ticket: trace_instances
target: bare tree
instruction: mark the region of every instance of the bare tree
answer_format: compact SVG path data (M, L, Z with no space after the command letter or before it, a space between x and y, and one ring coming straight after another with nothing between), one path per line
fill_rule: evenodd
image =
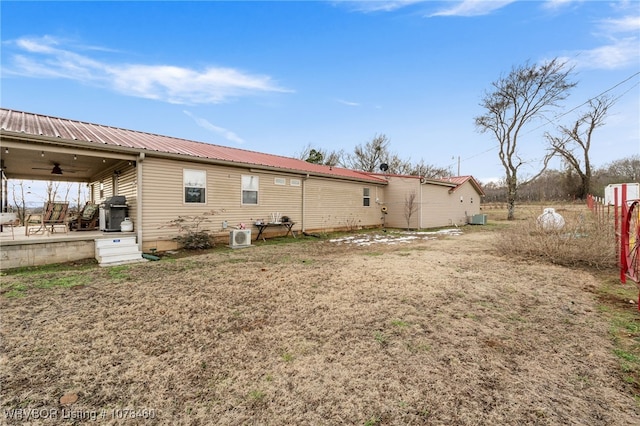
M345 167L344 160L344 153L343 149L338 151L331 151L325 154L324 164L327 165L332 166L336 166Z
M487 112L475 118L475 123L481 132L492 132L499 144L499 157L504 168L507 187L508 220L515 219L515 205L519 183L518 172L525 161L519 154L518 147L519 137L524 127L534 119L543 117L549 108L558 106L559 101L566 99L571 88L577 84L568 80L574 68L556 58L541 65L525 65L513 68L509 74L492 83L493 91L486 92L480 104ZM529 180L534 179L546 169L550 156L546 156L542 170Z
M26 210L26 196L29 191L29 187L25 188L25 184L23 180L12 181L12 197L15 211L20 222L23 226L25 224Z
M411 174L415 174L416 166L413 165L410 160L405 160L401 158L395 153L389 150L390 141L385 134L373 136L372 140L363 145L357 145L354 149L353 154L345 156L345 167L366 172L379 172L381 164L387 164L386 172L393 174L407 175Z
M634 182L640 180L640 155L633 155L629 157L614 161L606 166L604 171L611 179L619 181L612 183Z
M404 214L407 224L407 230L411 229L411 218L418 209L418 204L416 201L416 191L414 190L405 195Z
M413 164L410 159L403 159L389 149L390 141L385 134L373 136L372 140L363 145L357 145L352 154L345 154L343 150L327 152L326 150L308 145L295 157L312 163L343 167L372 173L381 171L380 167L383 163L387 165L386 171L391 174L420 176L432 178L438 178L452 176L449 169L427 164L422 160Z
M364 145L357 145L354 149L353 154L346 157L347 164L350 168L367 172L375 172L382 163L388 164L390 155L388 146L389 146L390 141L385 134L377 135L375 137Z
M441 178L450 177L452 174L450 169L436 166L434 165L426 164L422 158L421 160L413 165L411 170L409 173L410 175L426 177L427 178Z
M315 148L309 143L303 150L302 152L296 154L296 158L306 161L310 163L333 166L342 166L343 162L344 152L341 150L328 152L327 150L320 148Z
M60 196L63 201L68 201L70 192L72 187L72 182L52 181L48 181L46 187L46 191L47 201L53 202Z
M576 197L582 199L592 192L591 182L592 178L592 168L589 153L591 146L593 133L596 128L604 125L604 120L610 107L614 104L615 100L608 96L604 95L589 101L589 110L577 119L572 129L561 125L558 129L559 135L551 135L548 131L545 135L553 155L558 155L576 172L580 179L580 185L577 189Z

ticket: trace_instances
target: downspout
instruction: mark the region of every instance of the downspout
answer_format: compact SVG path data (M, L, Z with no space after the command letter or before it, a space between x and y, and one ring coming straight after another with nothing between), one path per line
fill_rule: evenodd
M306 231L305 227L306 199L306 182L309 177L309 176L308 172L306 176L302 180L302 200L301 211L302 217L301 222L301 232L305 232Z
M421 183L421 179L419 179L419 191L420 195L419 202L420 207L419 214L419 229L423 229L423 207L424 209L423 202L423 184Z
M138 250L142 252L142 248L143 240L142 242L143 230L143 216L142 212L143 204L142 200L143 174L143 161L145 157L144 152L140 152L136 165L137 177L136 193L137 201L136 221Z

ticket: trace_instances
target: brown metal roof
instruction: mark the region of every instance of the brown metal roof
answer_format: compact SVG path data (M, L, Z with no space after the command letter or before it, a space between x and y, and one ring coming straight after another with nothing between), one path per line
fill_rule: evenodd
M444 178L425 178L415 175L404 175L392 174L386 175L375 173L374 176L382 176L399 177L405 179L420 179L421 183L426 183L451 187L450 192L454 192L465 183L469 181L479 194L484 196L485 194L480 183L472 176L455 176Z
M152 153L184 156L186 160L196 158L235 163L256 168L274 168L293 172L386 184L388 182L384 178L358 171L309 163L303 160L234 148L154 134L96 124L0 108L0 134L32 135L52 140L79 142L89 148L112 146L125 147L151 155Z
M469 181L474 188L482 195L485 195L481 185L473 176L458 176L456 177L452 177L445 179L441 179L444 181L448 181L457 185L452 191L453 192L462 186L465 182Z

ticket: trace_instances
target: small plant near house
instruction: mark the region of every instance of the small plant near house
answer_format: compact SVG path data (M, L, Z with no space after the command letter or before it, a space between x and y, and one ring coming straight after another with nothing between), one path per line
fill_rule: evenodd
M419 207L418 203L416 200L416 192L415 190L405 195L404 214L405 219L407 223L407 230L409 230L411 226L411 219L415 212L416 213Z
M172 239L178 242L184 248L188 250L200 250L212 248L214 244L210 234L209 225L212 221L213 217L225 211L223 210L209 210L197 215L191 215L179 216L168 223L166 227L176 228L180 234Z
M345 226L347 231L352 231L358 229L360 225L361 221L361 220L351 214L352 215L350 215L344 219L344 224Z

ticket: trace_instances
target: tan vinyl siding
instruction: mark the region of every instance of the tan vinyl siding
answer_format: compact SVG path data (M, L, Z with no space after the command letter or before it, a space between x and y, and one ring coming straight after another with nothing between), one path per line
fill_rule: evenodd
M386 222L387 227L402 228L407 228L405 214L406 196L416 190L416 197L415 201L418 205L418 210L411 216L410 228L431 228L466 224L469 216L479 213L481 197L470 182L466 182L453 191L454 186L429 183L421 184L418 178L391 176L386 191L386 204L388 211ZM459 200L462 195L462 202Z
M455 205L453 202L454 196L449 191L451 187L430 184L422 185L422 215L421 228L427 228L447 226L452 225L457 222L454 219L456 215L452 209Z
M296 175L252 171L248 169L168 160L147 157L144 161L143 200L143 242L145 247L167 246L178 233L176 229L168 226L170 221L181 216L199 216L206 212L213 211L217 212L200 227L222 237L241 223L251 229L254 240L258 230L252 224L258 219L269 221L271 214L276 212L290 217L297 224L293 229L300 230L302 187L289 186L289 178ZM183 172L184 168L192 170L205 170L207 178L205 204L194 204L184 203ZM242 205L241 175L251 175L259 177L258 205ZM287 178L287 185L277 185L273 182L275 177ZM269 233L284 232L284 228L269 229ZM223 229L223 222L227 222L228 228Z
M131 165L127 162L121 162L92 178L91 184L94 192L89 196L95 203L99 204L105 201L105 199L116 195L122 195L126 197L127 203L129 205L128 214L132 221L135 220L136 215L137 203L136 168ZM114 174L118 171L117 182L117 193L114 193ZM100 185L101 181L104 187L103 192L103 197L100 197Z
M421 227L425 228L467 224L468 217L479 212L480 202L480 196L470 183L466 182L459 188L451 193L448 188L437 185L423 185L423 210ZM470 201L473 196L473 203ZM459 200L462 196L462 202Z
M407 222L405 216L406 197L413 191L417 194L414 202L418 208L411 216L410 228L416 228L420 227L419 221L420 219L420 182L418 178L400 177L392 177L386 192L386 200L387 214L385 220L385 225L392 228L407 228Z
M339 229L351 229L359 227L373 227L382 225L380 205L376 203L376 199L383 199L384 188L380 185L365 183L342 181L318 178L309 178L304 181L305 191L305 218L304 225L306 231L329 231ZM369 188L370 206L363 206L363 188Z

